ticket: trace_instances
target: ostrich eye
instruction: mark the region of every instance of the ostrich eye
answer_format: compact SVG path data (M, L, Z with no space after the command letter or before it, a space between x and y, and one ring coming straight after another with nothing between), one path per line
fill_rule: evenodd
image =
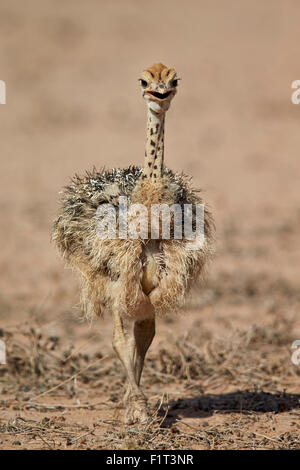
M146 80L142 79L140 79L141 84L143 88L146 88L148 84Z
M172 86L175 87L177 87L178 83L178 79L174 79L172 82Z

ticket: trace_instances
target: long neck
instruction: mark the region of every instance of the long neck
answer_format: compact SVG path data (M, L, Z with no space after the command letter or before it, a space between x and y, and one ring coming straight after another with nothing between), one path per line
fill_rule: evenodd
M144 174L146 178L157 179L161 179L163 174L164 156L164 134L165 114L156 114L148 108L147 135L145 154L145 159Z

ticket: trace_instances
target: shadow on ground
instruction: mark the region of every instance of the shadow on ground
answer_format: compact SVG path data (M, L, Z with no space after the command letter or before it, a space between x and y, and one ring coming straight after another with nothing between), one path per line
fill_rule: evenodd
M261 391L237 391L232 393L220 394L208 394L194 398L180 399L170 402L166 421L169 426L176 420L185 417L196 418L200 418L212 416L215 412L220 413L231 413L250 414L251 412L260 413L280 413L300 408L300 394L294 394L282 392L273 393Z

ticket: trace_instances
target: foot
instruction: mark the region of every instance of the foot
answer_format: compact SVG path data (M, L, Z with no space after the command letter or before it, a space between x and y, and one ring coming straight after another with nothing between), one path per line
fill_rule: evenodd
M133 395L128 396L126 402L126 407L124 420L125 424L130 424L139 423L144 424L149 421L150 415L146 397L142 394L138 395L131 394Z

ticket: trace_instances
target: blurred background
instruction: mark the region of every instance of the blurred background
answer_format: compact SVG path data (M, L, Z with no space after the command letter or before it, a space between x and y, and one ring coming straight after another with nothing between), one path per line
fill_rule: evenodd
M58 192L74 174L96 167L120 167L143 164L146 120L146 106L140 95L138 80L141 70L155 62L161 62L176 69L181 79L177 95L167 115L165 157L167 167L193 175L194 185L203 189L205 200L215 214L217 233L217 253L204 286L189 297L186 310L191 314L175 320L161 320L153 348L158 347L159 341L185 329L194 342L203 330L209 338L223 338L241 330L248 331L255 325L275 334L286 324L282 369L289 370L290 376L279 376L276 387L294 387L295 380L289 359L291 339L300 339L299 307L300 257L299 239L300 219L299 163L300 137L299 127L300 107L291 103L291 82L300 78L299 47L300 3L296 0L226 0L172 0L144 2L136 0L42 0L0 0L0 79L6 82L7 103L0 106L0 215L1 219L0 232L0 328L37 324L45 335L59 335L62 343L69 341L75 344L90 338L91 330L77 321L79 295L77 278L70 270L66 270L50 240L51 227L57 211ZM87 347L110 350L110 318L92 327L98 338ZM272 338L268 341L266 334L259 341L270 346L269 354L282 356Z

